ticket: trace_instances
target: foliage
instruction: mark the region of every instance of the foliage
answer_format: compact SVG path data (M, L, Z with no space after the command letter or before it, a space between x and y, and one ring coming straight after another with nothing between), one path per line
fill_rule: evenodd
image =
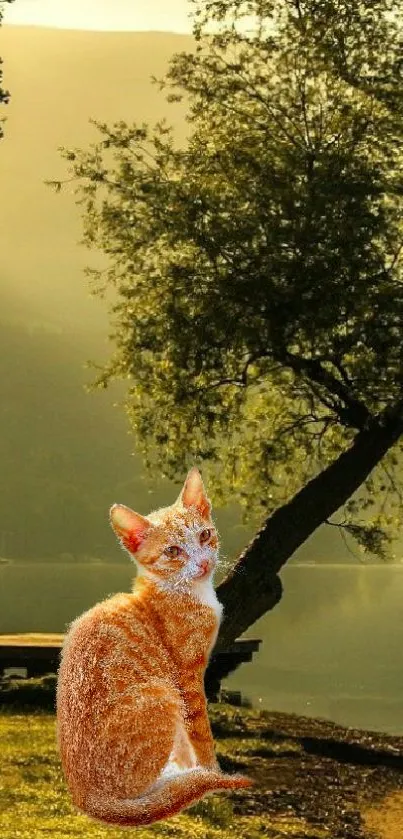
M1 87L1 85L3 74L1 67L3 62L0 57L0 104L7 104L9 100L9 92ZM0 27L1 25L4 12L4 3L9 3L14 1L12 0L0 0ZM0 139L3 135L2 122L4 122L4 118L0 120Z
M171 477L201 459L218 502L231 495L258 518L276 508L346 448L357 432L402 400L402 148L403 124L401 4L389 0L232 0L193 1L195 51L174 56L162 86L172 103L186 96L189 106L189 137L185 148L176 147L174 131L162 121L157 126L97 123L101 140L87 151L65 150L84 216L84 243L103 250L109 261L105 272L88 269L94 290L101 294L112 287L115 353L94 384L105 388L114 377L128 379L127 409L136 440L149 468L160 467ZM380 497L387 490L392 501L399 502L396 450L372 474L366 493L353 500L355 519L350 530L370 550L381 553L387 525Z

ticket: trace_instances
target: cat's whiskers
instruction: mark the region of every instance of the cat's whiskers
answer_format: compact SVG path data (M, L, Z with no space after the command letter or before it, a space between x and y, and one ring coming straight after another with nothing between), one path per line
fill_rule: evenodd
M227 556L223 556L218 559L216 565L216 570L222 570L227 573L243 574L245 571L244 567L237 567L232 558Z

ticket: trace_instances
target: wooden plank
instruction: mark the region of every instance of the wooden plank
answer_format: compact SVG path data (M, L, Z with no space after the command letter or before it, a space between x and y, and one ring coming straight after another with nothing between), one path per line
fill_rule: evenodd
M0 679L6 670L16 668L26 669L27 677L36 677L48 673L57 673L60 663L60 652L65 635L54 633L25 633L10 635L0 635ZM261 639L237 639L227 650L211 656L205 676L205 690L209 701L218 701L221 680L237 669L242 663L253 661L253 655L260 647Z
M231 653L241 652L243 654L245 651L254 652L258 651L261 643L262 643L262 639L237 639L232 645L228 647L228 652Z
M48 672L57 672L60 662L60 652L65 635L54 633L23 633L19 634L0 635L0 676L5 670L15 668L23 668L27 670L29 676L39 675ZM262 639L238 639L227 650L211 656L206 679L209 673L214 675L218 685L220 680L238 668L242 663L249 662L253 659L253 653L259 649Z
M38 647L61 647L64 639L64 634L38 633L24 633L22 634L16 634L0 635L0 647L11 647L9 646L29 647L33 646Z
M0 650L11 646L26 647L61 647L65 638L65 634L51 633L24 633L18 634L0 635ZM237 653L254 652L258 650L261 643L261 639L237 639L228 649L225 653Z

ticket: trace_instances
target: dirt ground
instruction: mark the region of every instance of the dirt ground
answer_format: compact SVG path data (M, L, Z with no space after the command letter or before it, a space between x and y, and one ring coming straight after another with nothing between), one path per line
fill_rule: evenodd
M344 728L327 721L265 711L260 712L225 706L225 710L219 704L211 706L211 720L221 766L229 770L243 770L257 782L251 789L234 793L235 809L240 815L267 814L268 836L280 835L270 832L270 822L273 817L278 826L280 815L285 828L281 835L309 839L324 837L331 839L403 839L403 737L395 737L380 733Z

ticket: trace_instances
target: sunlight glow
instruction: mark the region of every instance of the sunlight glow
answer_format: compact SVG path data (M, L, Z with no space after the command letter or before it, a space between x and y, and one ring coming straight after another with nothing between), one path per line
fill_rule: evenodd
M32 25L71 29L82 29L98 31L165 31L191 33L191 24L188 17L191 6L188 0L149 0L145 4L143 0L84 0L18 0L5 7L3 22L7 24Z

